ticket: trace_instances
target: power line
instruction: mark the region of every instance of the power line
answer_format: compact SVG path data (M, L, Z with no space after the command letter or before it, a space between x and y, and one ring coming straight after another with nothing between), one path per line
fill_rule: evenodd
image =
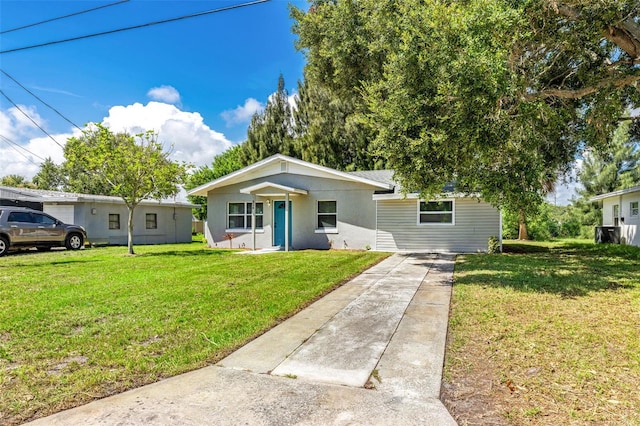
M58 110L47 103L24 86L13 77L6 72L0 68L0 72L9 78L26 91L46 106L48 107L65 120L77 129L82 131L82 129L61 113Z
M76 12L58 17L49 19L26 25L14 28L7 30L1 31L0 34L3 34L15 31L32 27L46 23L71 17L109 7L130 1L128 0L121 0L116 2Z
M182 16L133 26L112 30L86 35L59 40L33 45L17 48L4 50L0 51L0 54L10 53L20 51L57 44L90 38L136 29L153 26L166 23L203 16L216 13L227 11L244 7L251 6L270 1L271 0L258 0L254 1L205 11Z
M4 141L6 143L17 152L34 165L38 166L40 166L36 163L30 158L21 152L16 149L13 145L17 147L22 149L28 153L44 161L45 161L43 158L37 155L16 143L11 140L8 138L2 135L0 135L0 139Z
M59 146L59 147L64 149L64 147L51 135L45 130L37 123L25 112L15 103L3 92L5 91L0 90L0 94L1 94L17 109L37 127L44 133Z

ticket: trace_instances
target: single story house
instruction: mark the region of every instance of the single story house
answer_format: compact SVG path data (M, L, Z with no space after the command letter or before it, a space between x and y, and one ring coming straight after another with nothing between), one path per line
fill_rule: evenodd
M590 200L602 202L602 222L603 226L615 227L619 238L620 242L636 246L640 246L640 211L640 186L630 188L611 192L592 197Z
M89 244L126 245L128 237L128 209L120 197L18 188L0 186L0 205L24 206L43 211L66 223L81 225L87 230ZM192 242L192 209L199 206L187 203L168 201L144 200L134 210L134 244L156 244Z
M193 189L187 194L207 197L208 218L205 227L205 236L210 246L241 248L267 248L278 246L285 249L371 249L379 251L476 252L487 251L489 237L501 237L501 212L493 206L477 198L449 192L434 200L421 200L417 194L402 194L390 170L376 171L344 172L277 154Z

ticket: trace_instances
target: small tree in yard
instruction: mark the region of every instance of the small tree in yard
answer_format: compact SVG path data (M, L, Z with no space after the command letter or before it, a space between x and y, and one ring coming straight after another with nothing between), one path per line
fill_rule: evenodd
M87 172L98 176L106 182L111 189L111 195L122 197L128 209L128 254L134 254L133 243L133 218L134 210L141 201L149 198L160 199L172 196L179 192L178 185L184 181L187 165L170 161L157 139L157 134L151 131L133 136L126 133L114 134L103 125L97 124L84 131L82 136L68 139L64 152L68 164L72 167L81 167Z

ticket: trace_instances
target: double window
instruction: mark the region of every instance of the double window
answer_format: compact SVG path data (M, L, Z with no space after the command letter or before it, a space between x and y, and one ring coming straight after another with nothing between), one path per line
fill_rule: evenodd
M454 224L454 200L445 200L441 201L419 201L418 222L420 224Z
M252 229L252 202L234 202L228 204L228 217L227 224L228 229ZM256 229L263 229L263 202L256 202L255 207Z
M333 229L337 228L337 201L317 201L317 229L324 230L329 229Z
M116 230L120 229L120 215L118 214L109 214L108 221L109 219L109 229L112 230Z
M153 213L147 213L146 216L146 229L157 229L157 214Z

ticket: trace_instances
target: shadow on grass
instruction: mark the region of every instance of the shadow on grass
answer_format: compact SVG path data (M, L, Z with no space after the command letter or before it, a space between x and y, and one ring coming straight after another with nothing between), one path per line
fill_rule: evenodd
M627 246L603 245L576 243L567 243L550 245L526 243L505 245L505 255L476 255L460 258L456 265L456 285L479 285L487 287L507 287L522 292L555 293L568 298L585 296L592 292L603 291L613 291L636 288L640 289L640 269L637 264L640 259L640 248Z
M154 252L136 253L136 256L143 257L158 257L179 256L183 256L185 257L190 256L199 256L203 257L208 256L219 256L226 255L232 253L237 252L237 250L223 249L216 249L202 248L204 249L192 250L174 250Z

